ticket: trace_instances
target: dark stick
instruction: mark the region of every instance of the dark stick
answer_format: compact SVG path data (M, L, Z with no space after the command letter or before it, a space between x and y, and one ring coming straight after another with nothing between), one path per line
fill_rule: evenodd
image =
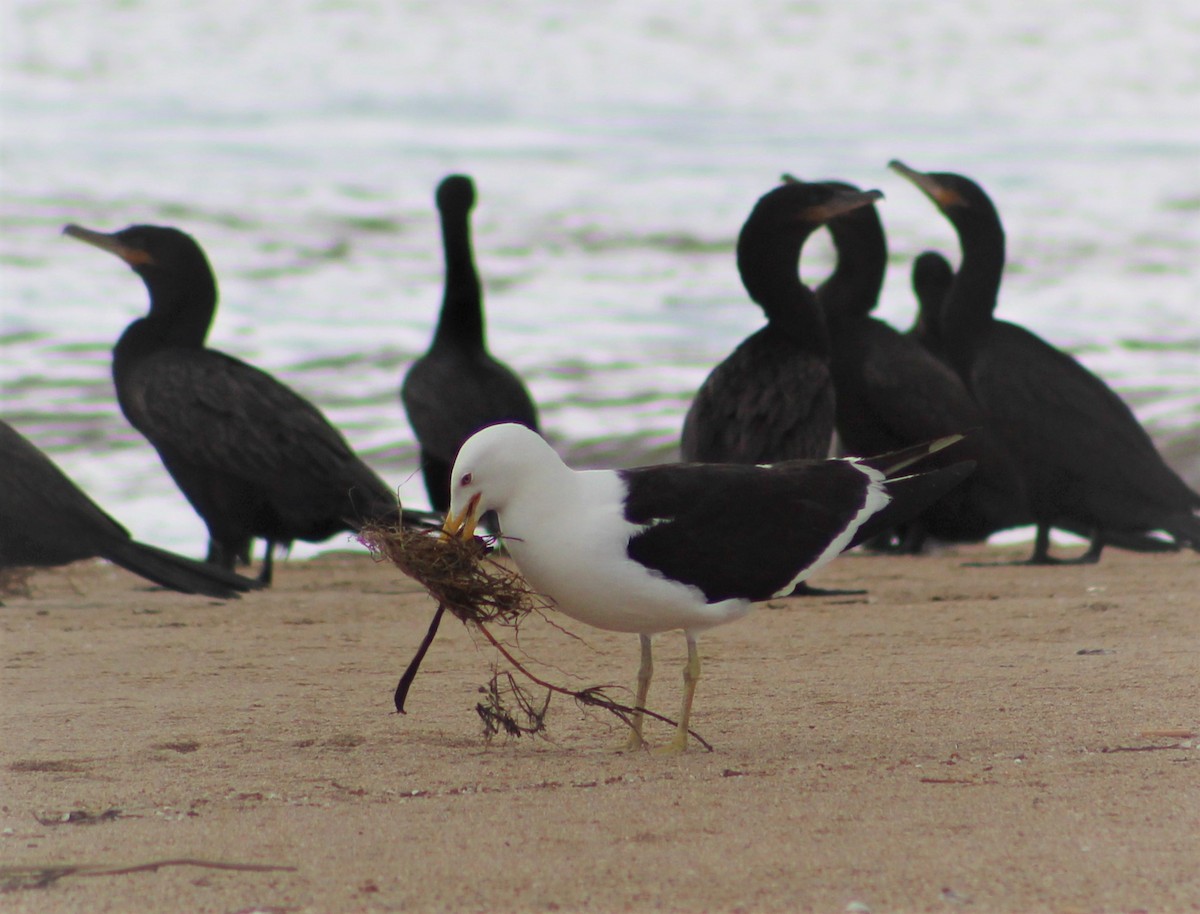
M445 607L444 603L440 602L427 632L420 646L402 676L395 691L394 701L397 712L401 714L405 714L404 704L409 690L421 663L427 651L435 638Z

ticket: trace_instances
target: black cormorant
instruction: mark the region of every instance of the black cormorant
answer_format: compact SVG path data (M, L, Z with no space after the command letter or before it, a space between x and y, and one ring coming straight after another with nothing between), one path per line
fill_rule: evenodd
M804 242L817 227L842 213L871 203L882 196L878 191L861 192L790 180L760 198L740 232L737 247L737 267L748 294L766 313L767 325L746 339L710 373L693 400L684 421L680 448L685 462L766 463L795 458L823 459L829 455L834 425L834 390L830 373L828 333L815 295L799 278L799 260Z
M127 530L92 501L51 459L6 423L0 421L0 460L4 468L0 475L0 567L52 567L92 557L101 557L161 586L184 593L234 599L238 593L256 589L262 584L213 565L199 562L133 540Z
M936 251L924 251L915 259L912 268L912 285L918 304L918 316L909 333L927 349L948 365L950 364L940 332L941 311L955 273L948 260ZM1179 548L1175 543L1146 533L1115 530L1110 528L1105 530L1103 540L1093 540L1094 549L1106 544L1137 552L1153 552L1174 551ZM1094 530L1078 522L1062 520L1056 526L1086 539L1094 537Z
M974 182L958 174L918 172L896 161L890 166L920 188L952 223L959 237L963 257L943 305L940 331L946 354L989 419L989 426L1005 442L1021 469L1038 534L1030 563L1049 564L1049 531L1052 526L1091 531L1093 540L1082 561L1097 561L1108 536L1123 537L1164 529L1178 542L1200 550L1200 497L1167 466L1130 409L1110 387L1072 358L1021 327L993 318L1005 260L1005 234L998 214L988 195Z
M838 261L834 272L816 291L829 331L836 406L836 425L842 453L857 456L881 454L950 434L972 433L953 459L969 458L977 462L976 472L899 531L901 549L919 552L927 535L950 541L978 541L1001 529L1030 523L1021 478L1013 461L987 428L983 415L954 371L912 338L871 316L882 289L887 257L886 237L875 206L862 206L830 220L826 226L833 239ZM828 182L839 189L857 190L839 182Z
M361 460L315 406L270 375L246 363L204 345L217 303L217 283L202 249L192 237L174 228L138 224L108 235L69 224L64 233L121 257L143 279L150 296L149 314L128 326L113 349L113 373L119 404L127 419L157 450L167 470L209 529L209 561L226 569L249 560L253 538L264 538L268 544L259 580L271 582L274 545L289 546L295 539L317 542L369 520L395 520L397 495Z
M440 215L445 262L444 299L438 323L430 349L409 368L401 387L401 399L421 449L422 468L427 491L434 509L445 512L449 504L451 467L462 443L475 432L488 425L512 421L538 431L536 407L520 378L487 351L481 285L472 254L469 217L476 199L473 181L465 175L450 175L441 182L435 196Z

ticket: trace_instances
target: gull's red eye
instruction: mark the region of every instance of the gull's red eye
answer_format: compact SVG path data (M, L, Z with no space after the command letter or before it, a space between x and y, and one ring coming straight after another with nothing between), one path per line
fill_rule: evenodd
M465 486L469 485L472 481L472 473L467 473L462 477L460 485Z

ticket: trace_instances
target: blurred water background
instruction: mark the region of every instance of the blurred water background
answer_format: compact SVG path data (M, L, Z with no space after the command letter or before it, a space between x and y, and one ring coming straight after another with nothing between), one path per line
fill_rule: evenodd
M672 458L689 398L714 364L763 321L736 277L732 246L749 208L785 172L881 188L892 259L879 315L904 328L912 321L909 263L926 246L958 256L953 230L916 190L884 167L895 156L922 170L954 170L976 178L995 198L1008 230L1010 263L998 312L1072 352L1128 398L1176 469L1200 486L1200 8L1190 0L1049 0L1035 5L925 0L747 0L731 3L337 0L8 0L0 7L2 152L0 180L0 373L4 417L33 439L141 539L200 555L206 532L144 441L119 415L110 381L110 348L124 327L146 310L143 284L121 262L58 234L68 220L108 231L136 222L174 224L198 237L218 273L222 299L209 343L270 371L315 401L410 505L426 504L411 434L396 395L402 371L427 347L440 302L442 261L432 189L447 172L466 171L478 181L474 242L486 290L491 350L527 378L553 442L576 465L629 465ZM806 247L802 275L817 282L831 263L823 234Z

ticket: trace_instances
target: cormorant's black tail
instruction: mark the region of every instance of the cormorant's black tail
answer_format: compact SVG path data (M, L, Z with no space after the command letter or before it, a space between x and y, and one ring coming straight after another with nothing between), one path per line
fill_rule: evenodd
M1158 537L1149 532L1116 530L1105 528L1102 532L1104 546L1140 553L1153 553L1178 552L1182 545L1189 545L1186 538L1168 539ZM1056 521L1053 526L1085 539L1093 538L1096 533L1095 529L1086 525L1070 521Z
M101 555L112 562L163 587L187 594L195 594L224 599L237 598L239 593L262 588L264 584L211 564L193 560L162 549L132 540L118 540L106 546Z

